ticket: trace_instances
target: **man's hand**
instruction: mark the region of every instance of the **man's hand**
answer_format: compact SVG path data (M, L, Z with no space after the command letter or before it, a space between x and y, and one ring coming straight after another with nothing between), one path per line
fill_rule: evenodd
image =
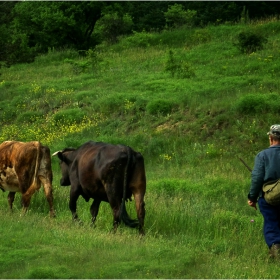
M257 209L256 202L255 202L248 200L248 205L254 208L255 208L256 211Z

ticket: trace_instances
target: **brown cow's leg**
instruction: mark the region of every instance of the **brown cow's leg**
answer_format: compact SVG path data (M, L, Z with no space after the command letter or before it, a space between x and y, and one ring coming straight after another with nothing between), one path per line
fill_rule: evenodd
M22 195L22 199L23 213L25 214L27 211L30 204L31 198L34 192L28 191Z
M44 187L44 192L48 202L50 210L50 217L56 217L55 212L53 204L53 199L52 186L50 180L45 178L46 177L39 176L39 178L42 183Z
M34 193L35 193L36 189L34 185L31 185L27 190L26 192L22 194L22 199L23 213L25 214L27 211L30 204L31 198ZM20 189L26 189L25 187L21 187Z
M10 210L12 211L13 204L15 196L15 192L9 192L8 197L8 202Z
M99 208L101 201L101 200L94 199L94 200L90 208L90 212L92 216L92 223L93 225L95 221L98 214Z
M141 193L138 193L134 194L135 203L136 207L137 215L139 222L139 233L142 235L144 235L144 224L145 212L145 208L144 195Z

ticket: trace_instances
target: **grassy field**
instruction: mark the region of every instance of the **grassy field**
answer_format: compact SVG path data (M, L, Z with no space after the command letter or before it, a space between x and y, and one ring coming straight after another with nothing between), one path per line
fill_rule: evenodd
M159 33L136 33L132 36L123 38L118 44L109 46L104 44L82 56L71 50L50 50L48 54L36 58L35 62L0 69L0 141L11 140L29 141L38 140L50 147L51 153L66 147L77 147L89 140L127 144L144 155L147 178L145 237L140 238L136 230L121 226L116 234L112 234L112 214L108 204L102 203L94 229L90 224L89 204L80 198L78 202L78 213L84 224L71 223L71 214L68 208L69 187L59 187L60 174L57 157L52 159L54 196L57 217L53 219L48 218L48 206L42 190L34 195L27 215L21 216L20 195L16 196L14 213L8 213L7 192L0 196L1 239L0 278L120 278L278 278L278 264L268 259L268 251L262 235L262 218L261 213L247 206L247 195L250 184L250 174L240 161L240 156L253 168L255 154L269 145L266 133L271 124L279 123L280 101L279 91L280 57L280 21L272 20L247 24L212 26L202 29L181 29ZM241 53L236 46L237 34L248 30L268 37L264 49L248 54ZM135 217L134 201L127 205L130 214Z

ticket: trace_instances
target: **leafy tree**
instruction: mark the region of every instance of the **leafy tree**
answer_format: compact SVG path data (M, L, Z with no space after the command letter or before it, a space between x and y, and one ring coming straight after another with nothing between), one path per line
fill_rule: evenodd
M102 18L98 21L97 26L99 32L101 37L105 40L111 43L116 43L120 35L128 34L132 30L133 22L131 16L127 14L121 15L117 12L108 12L110 13L103 14Z
M58 1L48 2L43 1L37 2L17 2L13 5L11 13L12 18L6 25L0 24L1 37L7 38L1 43L5 43L4 49L10 50L4 56L0 54L0 60L8 62L10 64L20 62L28 62L33 60L36 55L46 52L51 48L73 48L78 50L83 49L88 49L95 46L98 42L92 35L96 21L101 17L101 10L104 5L108 5L104 2L91 2L89 1L75 2Z
M51 47L61 47L65 46L69 47L73 47L77 49L86 49L95 45L96 44L91 36L96 22L101 16L101 8L103 4L102 2L88 2L90 1L74 2L59 1L47 2L20 2L14 7L15 19L13 25L14 29L17 31L16 37L23 33L27 39L27 43L30 48L35 47L39 51L45 51Z
M198 1L191 1L189 2L185 2L185 8L191 9L197 11L196 21L196 25L201 25L203 26L211 23L218 24L223 23L227 21L229 22L233 22L237 21L241 13L243 7L239 9L236 1L202 1L204 2Z
M185 9L191 9L197 11L196 24L198 25L217 24L227 22L236 22L240 21L241 16L244 6L250 17L250 19L256 19L273 15L279 15L280 11L280 4L276 1L183 1L179 3L181 3Z
M172 26L176 28L181 26L186 25L190 26L193 25L193 20L197 12L193 10L184 10L183 5L179 4L175 4L171 6L169 6L168 10L164 14L167 24Z
M8 57L11 52L11 45L10 40L11 42L11 37L9 25L11 22L13 18L12 13L12 11L16 3L17 2L6 2L2 1L4 2L0 2L0 61L4 62L5 60L6 62ZM1 68L1 63L0 66Z
M164 29L166 22L164 16L164 12L168 10L168 5L175 4L171 1L131 1L127 8L127 13L131 15L134 23L134 31L141 32L144 30L148 32L151 31L159 31Z
M31 61L37 54L47 52L49 48L73 48L77 50L84 50L93 49L96 44L100 43L102 38L115 42L118 36L133 31L140 32L160 31L165 28L166 22L173 26L179 26L183 24L193 24L198 27L208 24L219 24L225 22L239 22L245 11L253 19L280 14L280 4L276 1L177 1L125 1L121 2L113 1L6 1L0 1L0 64L4 62L8 64ZM98 33L94 31L99 20L99 26ZM192 12L196 11L196 16ZM104 16L104 20L100 19Z

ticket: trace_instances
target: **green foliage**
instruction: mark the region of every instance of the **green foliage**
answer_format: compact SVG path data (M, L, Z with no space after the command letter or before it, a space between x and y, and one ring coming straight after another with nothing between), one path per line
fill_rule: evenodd
M169 56L165 66L165 70L166 72L170 72L172 77L174 77L176 76L180 78L191 78L195 76L195 73L193 67L188 63L175 58L174 56L174 52L171 50L169 50Z
M150 158L157 158L157 157L165 152L168 145L168 141L167 140L157 136L150 138L149 144L145 146L143 151L145 155L146 154L149 155Z
M201 44L206 43L211 41L211 35L208 29L195 29L194 33L191 38L192 38L192 41L197 44Z
M119 115L123 113L124 112L125 96L122 94L119 94L105 98L102 98L94 103L94 108L105 114L109 114L113 112L115 112Z
M82 110L77 108L78 109L69 109L61 110L54 114L53 117L54 120L57 125L64 123L69 124L76 123L78 124L82 122L85 116L85 114Z
M194 24L195 17L197 13L197 11L191 10L184 10L183 5L179 4L174 4L168 8L167 12L164 12L165 20L166 18L166 23L170 26L177 28L181 26L186 25L190 27Z
M208 30L202 31L205 35L202 34L198 35L193 35L193 29L185 29L179 28L181 29L173 29L173 33L166 30L162 32L148 32L144 30L140 32L134 31L132 35L129 35L123 38L118 44L113 47L119 49L120 46L123 49L128 48L132 48L136 47L146 48L154 46L157 47L161 46L162 47L169 46L173 48L182 46L184 44L189 46L196 45L200 42L207 40L206 37L209 39L209 33ZM197 30L194 31L196 34ZM208 33L207 35L204 33Z
M267 43L267 38L261 34L256 33L251 31L242 31L244 32L240 32L237 37L238 42L234 45L243 53L249 54L263 49L265 44Z
M91 65L89 61L85 60L76 61L71 59L65 59L64 62L68 63L72 66L72 70L74 74L79 74L87 72L90 68Z
M146 107L148 113L154 115L162 114L165 115L170 114L174 105L172 102L166 100L158 99L157 100L153 100L149 102L148 103Z
M73 73L77 75L82 73L89 72L93 72L97 68L99 60L95 50L91 49L88 50L84 52L84 57L79 60L71 59L68 58L64 59L65 64L66 63L69 63L72 67L72 69Z
M127 47L148 47L152 45L154 45L159 42L157 41L155 41L155 37L150 33L145 31L139 32L133 31L133 35L126 37L122 42L122 43L127 45Z
M15 119L16 117L17 111L16 106L13 106L9 100L5 100L0 102L0 112L1 120L3 123L7 123Z
M74 100L78 103L78 107L80 107L80 108L85 106L89 106L94 102L95 98L92 92L93 91L82 91L75 94Z
M236 106L238 111L242 112L243 113L254 113L258 112L259 113L266 108L263 107L263 103L265 100L265 96L264 96L260 94L250 94L240 98L240 100L238 101Z
M183 78L190 78L195 77L195 73L194 69L191 64L187 62L183 62L181 66L177 68L177 73L178 77Z
M40 54L48 52L49 48L61 49L70 48L77 50L86 50L106 41L116 42L119 37L132 31L140 32L144 30L158 32L164 30L167 24L174 27L183 25L201 27L211 24L234 23L239 20L242 24L249 22L248 14L250 11L250 18L255 20L279 14L280 8L273 1L263 2L258 5L252 2L233 1L205 2L186 1L170 5L169 1L154 2L137 1L120 3L115 2L91 1L54 1L50 3L31 1L2 1L0 5L0 42L1 46L0 61L8 66L20 62L30 62Z
M131 16L127 14L121 15L117 12L111 12L103 14L102 18L98 21L96 29L99 30L96 32L99 32L101 37L106 41L110 43L115 43L118 41L118 37L122 35L130 33L133 25L133 22Z
M145 99L140 97L138 98L137 98L134 104L134 107L136 111L143 112L145 111L148 103L149 102L148 99Z
M47 52L49 48L53 48L60 49L65 47L70 48L86 50L97 45L97 39L92 34L96 22L101 16L101 8L104 3L98 2L78 2L74 3L60 2L45 3L33 2L20 2L13 6L13 18L6 29L0 27L0 30L9 35L5 40L5 46L10 49L3 59L11 64L19 62L31 62L39 54Z
M65 62L67 62L67 60L73 61L78 59L81 57L80 56L77 50L71 49L65 49L57 51L55 48L48 48L48 52L39 56L36 57L34 62L38 64L39 65L48 65L52 64L59 65L64 61Z
M249 13L247 8L246 10L246 6L243 6L243 9L241 15L240 22L245 24L249 23L250 19L249 18Z
M17 120L18 123L33 123L41 119L42 119L43 115L41 112L35 111L26 111L18 115Z
M236 105L236 109L240 112L246 114L265 113L263 112L279 113L280 109L280 96L277 94L271 93L273 94L268 94L264 95L259 93L253 93L255 94L250 94L242 96L237 102Z

